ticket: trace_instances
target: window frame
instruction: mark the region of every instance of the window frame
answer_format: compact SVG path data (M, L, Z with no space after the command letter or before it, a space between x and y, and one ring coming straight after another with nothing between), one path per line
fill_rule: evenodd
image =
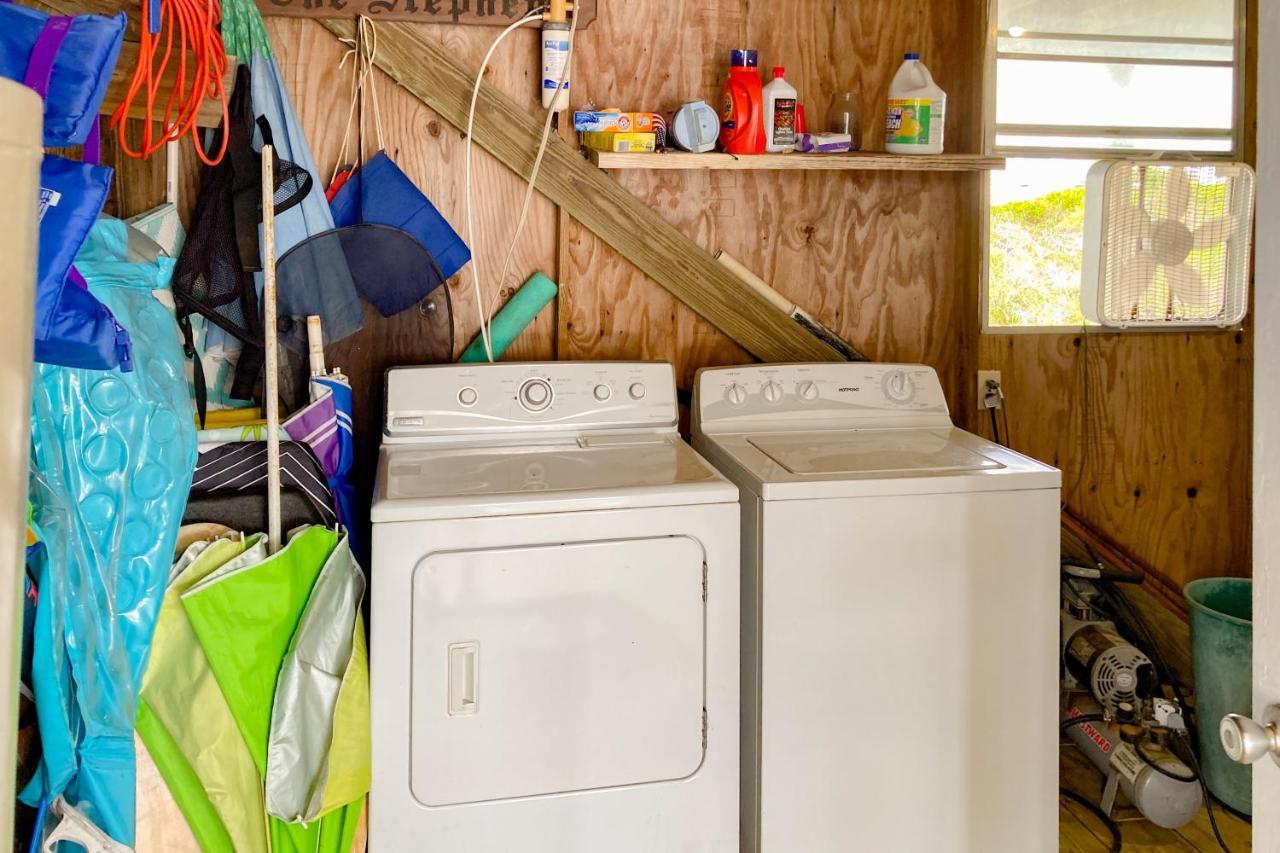
M1235 0L1234 57L1232 62L1165 59L1121 59L1109 57L1059 57L1051 55L1003 54L999 51L998 0L987 0L982 113L984 154L1013 159L1153 159L1164 152L1152 150L1069 149L1042 147L998 146L996 142L998 132L1021 127L1017 125L1001 126L996 123L997 63L1002 58L1037 61L1060 60L1134 65L1149 64L1184 67L1231 67L1233 71L1232 146L1228 152L1186 152L1198 160L1228 162L1239 162L1244 157L1248 77L1248 0ZM980 333L984 335L1062 334L1079 333L1093 327L1086 325L1045 325L1011 326L993 325L989 322L991 173L984 173L980 182L979 258L981 263L979 286ZM1037 126L1033 135L1060 136L1074 134L1101 136L1116 132L1116 128L1081 130L1079 125ZM1213 129L1119 128L1128 131L1154 131L1165 138L1202 138L1211 134L1220 138L1221 130ZM1108 332L1131 334L1190 333L1194 329L1107 328ZM1126 43L1169 43L1169 39L1161 37L1120 37L1092 36L1095 41L1117 40ZM1217 39L1177 39L1181 42L1221 44ZM1234 332L1238 327L1202 330ZM1027 33L1023 35L1045 37L1044 33Z

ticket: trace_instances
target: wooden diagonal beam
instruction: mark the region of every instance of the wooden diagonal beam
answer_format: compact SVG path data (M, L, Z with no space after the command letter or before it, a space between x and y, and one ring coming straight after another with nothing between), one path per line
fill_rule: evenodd
M700 315L761 360L781 362L842 360L836 351L807 332L717 262L712 255L682 233L562 140L552 137L536 183L539 191ZM460 64L438 41L410 25L385 23L378 28L377 65L403 87L457 128L465 130L475 71ZM530 176L544 122L495 88L485 83L480 92L474 128L474 141L523 178ZM354 38L354 23L326 19L318 22L339 37Z

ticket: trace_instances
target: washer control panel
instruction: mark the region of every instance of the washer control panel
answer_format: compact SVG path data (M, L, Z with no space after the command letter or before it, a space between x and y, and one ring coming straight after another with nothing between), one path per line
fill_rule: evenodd
M921 364L837 363L765 365L708 369L699 372L696 382L695 415L705 429L708 425L768 421L775 427L789 423L823 421L835 426L882 426L892 422L929 425L951 425L945 396L935 370Z
M394 368L386 374L386 415L383 434L388 440L477 435L532 428L577 430L674 427L678 421L673 367L667 363L550 362L546 363L507 363Z

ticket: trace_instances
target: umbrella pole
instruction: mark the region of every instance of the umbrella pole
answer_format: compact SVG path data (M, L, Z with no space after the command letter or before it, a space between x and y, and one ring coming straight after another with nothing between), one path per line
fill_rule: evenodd
M307 319L307 328L309 347L310 373L312 377L322 376L326 375L325 358L323 343L322 318L316 315L310 315Z
M273 554L279 550L281 543L281 523L280 442L279 438L280 422L278 404L278 359L276 259L275 248L273 146L264 144L261 153L263 241L262 257L264 278L263 299L263 319L265 362L264 398L267 424L267 452L268 474L267 500L268 518L268 550Z

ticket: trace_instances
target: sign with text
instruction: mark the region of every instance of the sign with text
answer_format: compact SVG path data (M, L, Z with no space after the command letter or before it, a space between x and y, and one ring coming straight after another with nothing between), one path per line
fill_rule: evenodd
M360 14L376 20L455 24L508 26L544 4L541 0L255 0L262 15L314 18L352 18ZM596 17L597 0L577 0L578 28L585 29Z

